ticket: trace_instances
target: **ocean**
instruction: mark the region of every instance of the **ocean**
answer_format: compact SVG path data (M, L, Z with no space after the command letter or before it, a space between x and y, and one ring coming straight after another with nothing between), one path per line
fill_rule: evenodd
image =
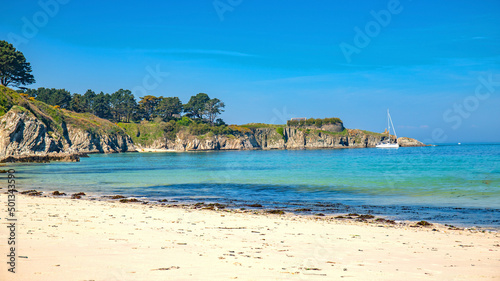
M235 208L247 208L251 204L260 204L267 208L278 208L290 211L301 209L312 209L301 214L318 214L359 213L376 215L398 220L424 220L461 226L477 226L500 229L500 144L464 144L392 149L365 148L361 149L234 151L189 152L185 153L145 153L95 154L76 163L55 162L48 164L16 164L7 166L16 170L17 184L22 190L35 189L40 191L83 192L96 196L107 195L124 195L153 201L163 199L179 203L214 202L223 203Z

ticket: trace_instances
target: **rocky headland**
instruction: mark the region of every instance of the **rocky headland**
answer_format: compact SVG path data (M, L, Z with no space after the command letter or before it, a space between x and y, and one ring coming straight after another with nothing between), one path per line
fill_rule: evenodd
M52 160L63 161L79 161L80 156L92 153L109 153L132 152L148 150L195 151L220 150L318 149L339 148L355 148L374 147L377 143L386 139L387 135L354 129L346 129L341 121L335 123L318 126L293 126L261 124L250 124L239 126L231 125L221 135L210 132L195 134L183 127L173 132L168 130L166 124L151 124L147 122L130 125L116 124L88 113L77 113L48 105L42 102L23 96L8 88L0 86L0 162L47 162ZM408 138L398 138L400 146L424 146L421 142Z

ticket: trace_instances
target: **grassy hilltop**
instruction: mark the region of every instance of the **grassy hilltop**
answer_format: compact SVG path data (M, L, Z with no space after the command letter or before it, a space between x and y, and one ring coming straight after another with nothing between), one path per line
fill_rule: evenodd
M114 133L125 134L125 131L115 124L107 120L99 118L89 113L78 113L46 104L26 95L18 93L10 88L0 85L0 118L11 110L22 112L27 112L44 123L49 132L56 132L63 135L69 126L91 132L101 134L107 134Z

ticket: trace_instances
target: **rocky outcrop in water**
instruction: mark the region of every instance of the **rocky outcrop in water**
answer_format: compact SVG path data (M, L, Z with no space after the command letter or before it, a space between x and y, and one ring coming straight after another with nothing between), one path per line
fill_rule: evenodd
M402 138L398 138L398 142L400 146L405 147L417 147L424 146L426 145L417 140L410 138L404 137L400 137Z
M89 157L85 154L77 153L49 153L41 155L28 155L8 156L0 159L0 163L11 163L28 162L43 163L47 163L52 161L75 162L79 162L81 157Z

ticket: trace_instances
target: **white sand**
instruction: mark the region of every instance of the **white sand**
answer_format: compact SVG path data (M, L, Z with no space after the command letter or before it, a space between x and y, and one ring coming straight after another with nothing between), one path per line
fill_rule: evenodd
M178 152L178 151L171 149L161 149L145 148L137 148L137 151L143 153L152 152L157 153L162 152L160 153L169 152Z
M23 196L18 196L18 210L17 255L28 258L18 258L17 274L7 273L6 254L7 233L4 214L0 234L0 280L345 280L491 280L500 278L500 234L450 230L441 226L435 232L430 228L415 228L319 219L312 217L288 215L262 215L204 210L190 210L124 203ZM2 194L0 198L5 210L6 195Z

